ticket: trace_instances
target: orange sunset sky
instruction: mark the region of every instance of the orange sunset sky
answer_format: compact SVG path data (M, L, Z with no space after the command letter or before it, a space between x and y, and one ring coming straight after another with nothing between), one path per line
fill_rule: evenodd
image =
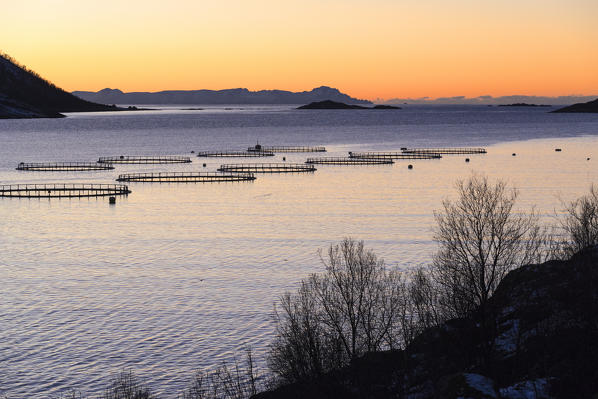
M101 0L24 0L1 2L0 50L66 90L97 90L108 87L129 91L156 91L170 89L219 89L245 87L252 90L277 89L300 91L326 84L361 99L493 95L598 95L598 0L300 0L197 0Z

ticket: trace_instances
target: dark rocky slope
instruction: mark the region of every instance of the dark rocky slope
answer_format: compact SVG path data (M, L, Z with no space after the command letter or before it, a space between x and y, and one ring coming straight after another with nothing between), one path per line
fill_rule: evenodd
M0 54L0 118L60 117L62 112L98 111L115 110L116 108L83 100L57 87L34 73L20 66L7 56Z
M556 110L551 112L558 113L598 113L598 99L584 103L578 103L562 108Z
M552 261L539 265L528 265L511 272L502 282L490 302L488 322L484 323L479 315L469 319L451 320L441 327L425 331L404 351L372 353L356 361L351 366L310 383L288 385L256 395L255 399L301 398L478 398L595 398L598 393L598 248L589 249L567 261Z

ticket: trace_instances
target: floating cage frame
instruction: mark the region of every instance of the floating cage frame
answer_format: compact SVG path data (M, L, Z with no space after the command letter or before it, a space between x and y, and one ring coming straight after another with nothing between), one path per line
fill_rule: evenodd
M431 153L440 154L454 155L459 154L486 154L487 152L485 148L478 148L456 147L449 147L447 148L409 148L402 150L403 153L410 154L427 154Z
M312 152L326 152L326 148L322 146L261 146L259 144L253 147L249 147L247 151L252 152L260 152L289 153Z
M145 182L168 183L198 183L221 182L227 182L250 181L257 179L252 173L232 173L210 172L160 172L158 173L142 173L120 174L116 180L122 182Z
M186 163L191 163L192 161L189 157L177 156L124 156L120 156L110 157L100 157L97 163L122 164L163 164Z
M197 157L266 157L276 155L272 152L264 151L219 151L221 152L215 151L203 151L197 153Z
M127 195L131 192L127 185L107 184L90 184L70 183L68 184L56 183L50 184L26 184L0 185L0 197L25 198L71 198L94 197L108 196Z
M224 164L217 170L223 172L242 173L292 173L313 172L317 170L314 166L310 165L295 163L246 163L242 164Z
M92 162L67 162L41 163L28 163L20 162L15 170L32 171L87 171L110 170L114 169L113 165L109 163L104 163L100 164Z
M392 159L368 158L362 158L340 157L322 157L318 158L307 158L305 164L312 164L335 165L371 165L392 164L394 163Z
M351 158L362 159L366 158L375 159L390 159L394 160L407 159L439 159L443 157L437 153L414 153L392 152L349 152L349 157Z

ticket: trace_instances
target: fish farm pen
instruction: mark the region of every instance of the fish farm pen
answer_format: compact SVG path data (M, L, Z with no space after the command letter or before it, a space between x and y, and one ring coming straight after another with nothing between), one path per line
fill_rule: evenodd
M349 152L349 157L351 158L364 159L362 158L377 159L390 159L394 160L407 159L439 159L443 157L437 153L413 153L391 152Z
M483 154L487 153L486 148L461 148L453 147L451 148L409 148L402 150L403 153L408 154L430 154L428 153L453 155L458 154Z
M326 152L326 148L321 146L310 147L308 146L267 146L256 145L256 146L247 148L249 152L270 152L289 153L312 152Z
M186 163L191 163L191 159L189 157L173 156L119 156L115 157L100 157L97 163L120 164L163 164Z
M323 157L319 158L307 158L306 164L343 165L369 165L390 164L394 163L392 159L361 158L339 157Z
M161 172L159 173L142 173L122 174L118 176L117 181L126 182L146 182L169 183L198 183L221 182L251 181L256 179L252 173L230 173L208 172Z
M46 163L26 163L20 162L15 170L32 171L87 171L108 170L115 169L112 165L107 163L101 164L90 162L68 162Z
M209 152L198 152L196 157L263 157L272 156L276 155L272 152L262 151L231 151L213 152Z
M291 173L312 172L317 171L315 167L311 165L292 163L247 163L241 164L222 164L218 170L222 172L245 173Z
M131 192L126 185L104 184L56 184L27 184L5 185L0 185L0 197L27 198L71 198L94 197L123 195L127 195Z

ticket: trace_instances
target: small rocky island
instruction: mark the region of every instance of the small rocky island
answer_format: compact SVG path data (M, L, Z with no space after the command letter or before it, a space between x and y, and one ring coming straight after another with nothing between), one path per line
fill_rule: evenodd
M520 103L514 103L512 104L501 104L497 106L502 107L551 107L551 105L544 104L540 104Z
M325 100L323 101L313 102L299 107L296 109L310 109L314 110L331 109L402 109L399 107L388 105L376 105L373 107L367 107L359 105L348 104L329 100Z
M553 111L551 112L558 113L598 113L598 99L584 103L578 103L562 108Z

